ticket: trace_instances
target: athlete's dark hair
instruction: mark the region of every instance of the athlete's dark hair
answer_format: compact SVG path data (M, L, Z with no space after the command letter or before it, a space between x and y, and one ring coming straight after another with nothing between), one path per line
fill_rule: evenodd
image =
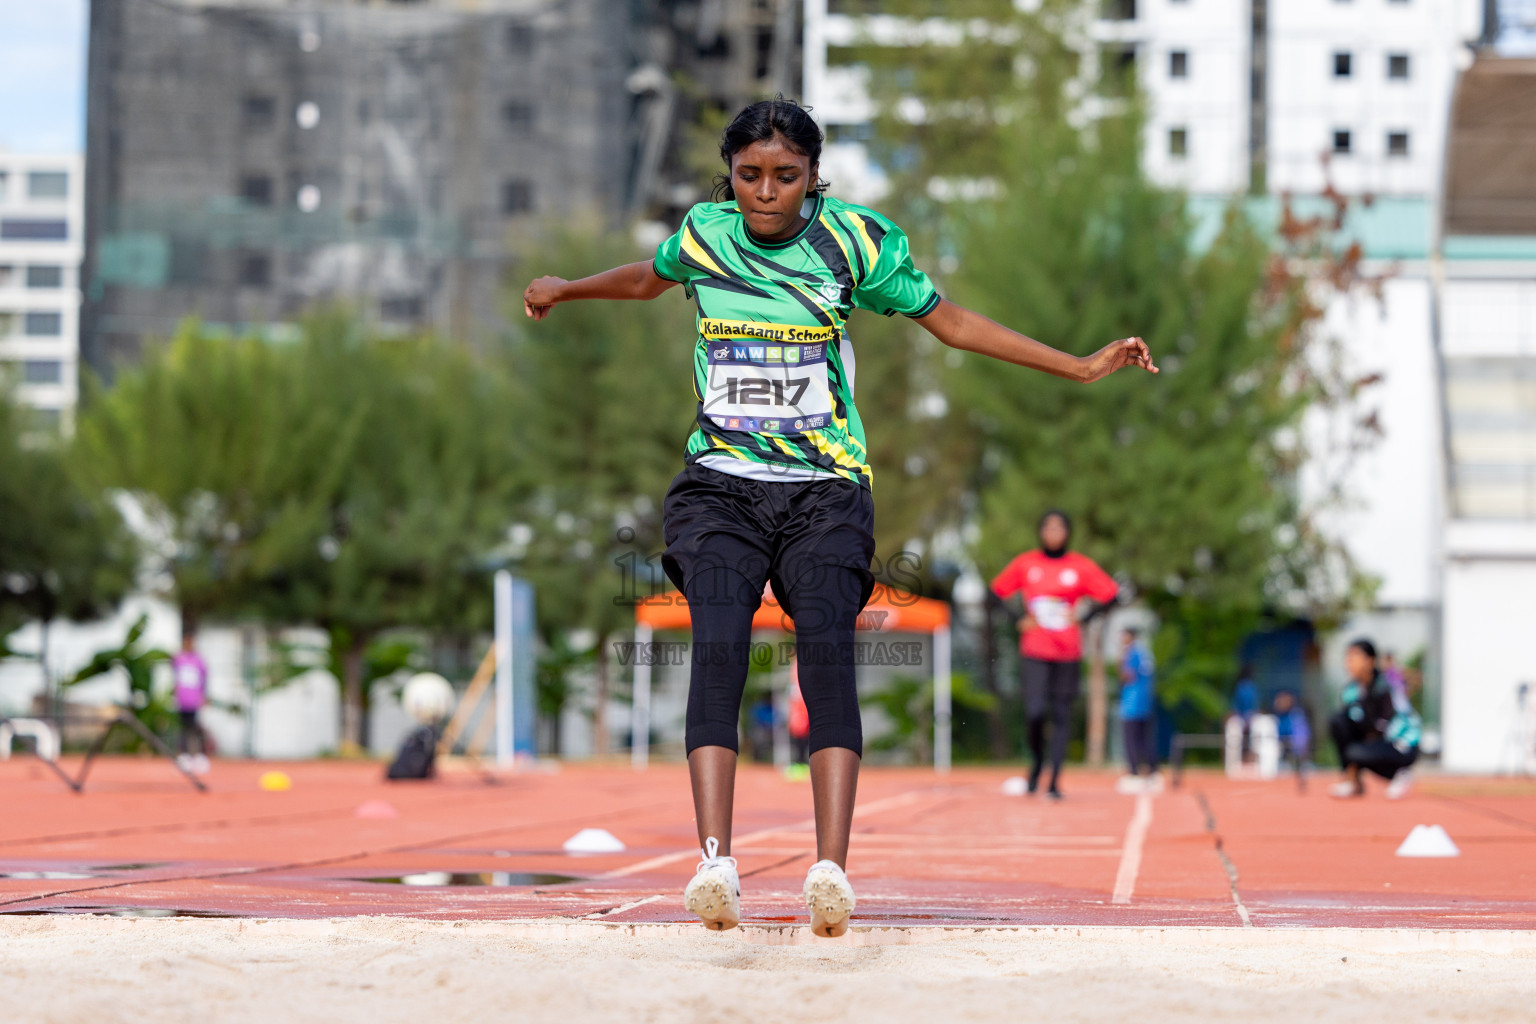
M1073 525L1070 516L1065 512L1059 509L1052 508L1044 512L1039 519L1037 525L1037 533L1042 529L1047 521L1052 518L1059 518L1067 530L1069 537L1073 531Z
M1377 648L1371 640L1364 638L1358 638L1350 643L1349 648L1359 650L1374 662L1377 660L1378 655Z
M813 168L818 164L824 139L822 131L805 108L779 94L775 99L757 102L745 107L724 130L719 151L728 169L715 177L712 197L715 202L735 200L730 174L731 160L739 152L755 142L767 141L779 135L796 152L809 157ZM829 186L828 182L818 179L809 191L824 192Z

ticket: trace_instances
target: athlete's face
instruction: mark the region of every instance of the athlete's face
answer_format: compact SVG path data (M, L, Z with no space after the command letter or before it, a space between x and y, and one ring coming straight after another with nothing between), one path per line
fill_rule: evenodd
M753 234L768 241L787 238L801 227L800 208L815 181L818 169L807 156L788 145L782 137L776 135L770 140L755 142L734 154L731 160L731 182L738 206Z
M1053 515L1047 517L1041 525L1039 531L1039 537L1042 547L1050 552L1062 549L1068 541L1069 533L1067 526L1060 516Z

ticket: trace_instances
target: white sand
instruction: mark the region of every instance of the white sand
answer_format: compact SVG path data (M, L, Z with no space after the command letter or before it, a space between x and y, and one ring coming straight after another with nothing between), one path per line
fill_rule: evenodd
M696 928L555 923L433 923L380 917L329 921L132 920L61 916L0 918L0 1022L194 1024L305 1021L434 1024L447 1021L782 1022L1046 1022L1271 1021L1289 1024L1435 1021L1536 1021L1536 933L1170 929L892 930L852 933L845 942L814 940L808 932L761 928L715 935Z

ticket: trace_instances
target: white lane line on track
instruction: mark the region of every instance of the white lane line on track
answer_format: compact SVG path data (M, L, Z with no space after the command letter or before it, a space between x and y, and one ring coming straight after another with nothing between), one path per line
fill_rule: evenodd
M1148 793L1138 795L1134 811L1127 828L1112 898L1112 904L1130 904L1139 870L1146 835L1152 820L1152 809L1153 797Z
M601 874L592 880L617 878L645 872L660 867L699 856L700 850L689 849L655 857ZM924 790L900 794L857 807L854 814L855 823L862 818L914 802L926 794ZM757 831L734 838L732 842L732 850L781 834L815 826L815 818L809 818L786 825Z
M591 920L605 919L666 898L664 894L658 894L633 901L604 911L600 911L584 915L584 919Z

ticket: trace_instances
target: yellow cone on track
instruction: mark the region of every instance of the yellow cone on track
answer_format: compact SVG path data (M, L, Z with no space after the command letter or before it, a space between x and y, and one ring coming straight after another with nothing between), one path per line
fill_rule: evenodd
M285 772L273 770L263 773L258 780L258 784L261 789L268 791L287 791L293 786L290 778Z

